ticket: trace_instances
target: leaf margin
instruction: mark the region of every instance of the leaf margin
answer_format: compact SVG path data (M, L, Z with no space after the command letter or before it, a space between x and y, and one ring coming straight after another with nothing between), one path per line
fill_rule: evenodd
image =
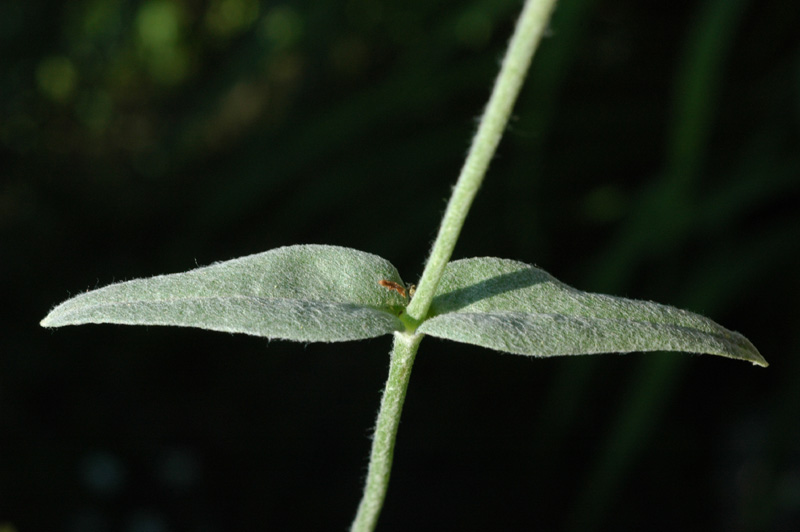
M325 342L364 339L404 330L405 326L399 318L406 303L399 295L378 285L380 279L403 283L396 268L381 257L354 249L337 246L309 244L282 247L213 264L184 272L141 278L109 285L74 296L54 307L40 323L44 327L99 323L185 326L305 342L318 341ZM310 327L303 332L287 333L286 322L272 334L264 323L254 325L253 316L269 314L282 319L281 310L296 317L303 301L309 317L327 313L328 326L317 320L309 321ZM189 319L204 308L223 312L219 316L222 324L217 326L206 317ZM155 308L143 318L134 308L145 309L165 304L160 313L173 314L172 319L159 319ZM271 262L283 259L286 264L278 271L258 270ZM236 326L224 325L232 319L251 325ZM297 299L304 291L311 295L307 300ZM105 305L109 315L98 312ZM299 322L298 332L306 327ZM192 299L199 303L192 308Z
M455 260L449 264L432 304L430 316L417 328L417 332L440 338L477 345L503 352L533 356L553 356L648 351L679 351L715 355L742 360L764 367L769 365L751 342L741 334L729 330L701 315L662 304L580 291L558 280L540 268L517 261L490 257ZM548 302L562 306L557 312L545 306L534 312L519 310L533 304L531 295L548 292L557 296ZM547 337L542 328L548 319L552 320L551 333L568 340L553 344L555 337ZM638 308L650 319L635 320L618 318ZM592 316L592 305L606 305L609 316ZM625 338L620 336L625 331L651 334L644 337ZM656 317L674 317L674 323L656 321ZM589 315L567 314L567 309L580 310ZM580 340L589 350L576 348ZM621 349L613 348L614 338ZM531 315L539 315L538 324ZM587 324L594 320L594 328Z

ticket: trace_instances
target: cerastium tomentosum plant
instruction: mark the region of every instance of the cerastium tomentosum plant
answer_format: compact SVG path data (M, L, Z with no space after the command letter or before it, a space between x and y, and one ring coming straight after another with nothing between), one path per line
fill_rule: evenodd
M493 90L416 290L404 283L394 266L379 256L347 248L321 245L289 246L181 273L119 283L78 295L55 307L41 323L45 328L88 323L108 323L187 326L303 342L329 342L364 339L392 333L394 337L389 373L376 423L365 489L351 530L361 532L374 530L387 490L397 430L413 362L422 338L427 335L478 345L505 352L539 357L637 351L683 351L718 355L768 365L748 339L701 316L661 304L583 292L563 284L544 271L521 262L495 258L450 259L465 218L503 132L535 50L549 20L555 0L526 0Z

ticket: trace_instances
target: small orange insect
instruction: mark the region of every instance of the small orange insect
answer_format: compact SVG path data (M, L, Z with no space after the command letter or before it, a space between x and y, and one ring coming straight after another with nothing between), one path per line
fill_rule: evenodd
M404 287L398 283L391 281L385 280L377 281L379 285L388 289L393 290L400 294L402 297L406 298L407 294Z

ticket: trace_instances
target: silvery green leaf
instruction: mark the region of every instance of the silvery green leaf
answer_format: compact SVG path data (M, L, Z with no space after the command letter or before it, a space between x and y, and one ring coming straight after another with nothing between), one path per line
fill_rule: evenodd
M726 329L711 320L696 314L657 303L583 292L564 284L538 268L519 262L494 258L473 258L450 263L439 285L430 310L429 319L420 325L418 332L442 338L478 345L505 352L545 357L563 355L642 351L682 351L712 354L749 361L762 366L768 365L757 350L744 336Z
M384 279L402 284L399 274L389 262L377 256L347 248L319 245L300 245L280 248L176 274L164 275L114 284L73 297L53 309L41 323L44 327L97 323L185 326L306 342L317 341L328 342L369 338L405 329L398 317L405 306L405 298L396 292L380 286L377 282Z

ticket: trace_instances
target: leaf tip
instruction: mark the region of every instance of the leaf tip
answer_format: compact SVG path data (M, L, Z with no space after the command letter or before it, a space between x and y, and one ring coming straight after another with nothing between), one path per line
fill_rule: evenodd
M754 365L766 368L770 365L754 345L750 341L743 337L744 341L744 348L743 359L749 361Z
M60 305L52 309L39 323L40 326L46 328L54 328L59 327L64 325L63 319L60 320L59 318L64 316L59 316L56 312Z
M770 365L753 344L747 341L747 348L745 352L741 354L741 356L737 358L751 362L753 365L766 368Z

